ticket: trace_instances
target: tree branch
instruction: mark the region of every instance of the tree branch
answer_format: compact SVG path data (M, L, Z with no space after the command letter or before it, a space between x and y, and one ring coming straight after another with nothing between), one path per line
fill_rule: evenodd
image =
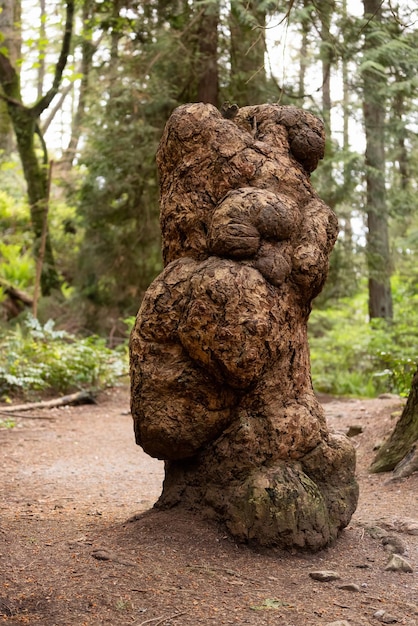
M8 57L4 54L0 52L0 83L3 88L4 94L3 98L9 103L17 104L21 105L21 100L18 77L16 72Z
M58 111L60 110L62 106L64 101L73 88L74 86L72 82L64 87L60 94L58 101L51 111L46 119L43 123L41 128L42 134L45 134Z
M69 54L73 28L74 8L74 0L67 0L66 9L66 22L63 40L60 55L56 65L54 78L52 86L49 90L32 108L32 110L37 117L48 107L52 100L58 92L62 77L68 58Z

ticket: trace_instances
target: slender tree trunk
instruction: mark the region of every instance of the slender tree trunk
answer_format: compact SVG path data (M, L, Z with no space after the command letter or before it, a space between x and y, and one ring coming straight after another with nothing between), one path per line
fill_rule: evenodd
M45 74L45 52L46 30L46 0L40 0L40 13L41 15L39 33L39 38L40 42L38 58L38 65L37 88L37 98L38 100L42 97L44 84Z
M347 202L344 206L341 216L344 236L343 241L345 265L353 278L353 285L355 281L354 276L354 269L355 265L353 255L354 248L353 245L353 232L351 220L352 215L350 203ZM350 97L348 63L347 59L343 57L342 62L343 96L343 149L345 154L348 154L350 150L349 126L350 108ZM351 172L349 167L346 162L344 165L344 188L345 194L349 197L351 186ZM342 12L344 20L347 16L347 0L343 0Z
M309 24L310 23L308 19L303 19L301 24L302 28L302 35L300 52L299 67L299 72L298 95L302 101L305 93L305 86L307 63L308 46ZM304 8L307 9L308 3L309 0L304 0Z
M55 73L51 88L31 107L26 107L22 101L19 77L8 55L0 50L0 81L7 103L9 113L15 133L20 157L26 182L31 214L32 227L34 238L34 249L35 259L39 258L45 214L47 209L48 189L48 159L46 146L39 125L39 118L42 112L47 109L58 91L70 49L70 45L72 33L74 8L74 0L67 0L67 7L65 28L60 55L55 68ZM45 248L41 279L42 295L49 295L53 289L59 288L60 282L55 266L50 237L48 229L45 231ZM42 159L38 155L38 148L34 142L37 135L41 145Z
M20 0L0 0L0 31L4 38L1 45L8 50L9 58L12 64L17 67L16 61L21 57L21 31L20 27L21 19L21 5ZM7 104L5 100L0 99L0 157L4 156L8 157L13 150L14 142L13 128L9 114Z
M43 163L39 161L35 144L35 137L38 126L37 119L30 109L20 106L11 105L9 110L16 136L18 149L26 182L30 208L32 228L34 236L34 250L35 258L38 259L40 251L44 226L45 213L47 209L48 167L47 155L45 151ZM59 289L60 281L56 269L49 231L47 227L45 235L45 246L41 278L41 289L43 295L48 295L55 289Z
M332 16L335 9L335 4L334 0L325 0L318 5L319 16L321 21L321 51L322 73L322 115L325 125L327 133L330 133L331 121L331 70L333 57L333 53L330 30Z
M205 103L209 103L215 106L219 106L218 97L219 82L218 73L218 34L219 12L219 1L208 5L200 21L198 32L199 57L198 64L198 101Z
M391 268L388 229L388 216L385 185L385 109L384 90L386 82L385 77L372 70L364 70L363 75L363 108L366 139L366 177L367 195L366 206L368 231L367 246L367 254L369 277L369 313L370 319L376 318L393 319L393 308L390 282ZM369 21L365 31L364 53L366 58L370 49L376 46L376 42L373 36L374 28L373 21L382 21L381 0L363 0L365 19Z
M397 126L396 138L395 157L398 163L398 167L400 178L401 189L404 191L408 190L410 177L409 174L409 159L406 144L407 132L404 119L405 111L405 101L403 93L398 93L395 97L392 111L394 124ZM397 81L402 80L401 77L397 77Z
M318 13L321 24L321 54L322 76L322 117L325 125L326 139L326 153L331 157L333 150L331 139L331 110L332 106L331 95L331 70L333 59L333 50L330 29L333 12L335 8L334 0L325 0L318 4ZM324 181L324 189L329 191L324 192L324 199L333 209L335 204L335 198L333 192L334 187L333 174L333 162L331 158L327 158L321 167L321 175Z
M244 22L239 13L237 0L231 0L230 22L231 48L230 52L231 64L231 90L234 98L240 106L259 103L264 101L264 93L266 82L265 64L264 60L265 54L265 30L266 15L265 11L259 8L259 3L255 0L246 2L245 7L248 19Z
M93 0L84 0L82 12L83 33L82 37L81 52L82 57L81 62L81 70L82 76L80 86L77 106L72 125L70 140L61 162L65 169L71 169L77 150L82 131L86 108L86 103L88 94L90 73L95 47L92 40L92 31L90 24L94 8L94 4Z

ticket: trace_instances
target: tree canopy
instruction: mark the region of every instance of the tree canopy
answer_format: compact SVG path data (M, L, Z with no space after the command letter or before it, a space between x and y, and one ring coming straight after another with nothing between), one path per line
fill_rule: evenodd
M42 265L42 289L44 296L57 288L74 303L81 327L110 332L118 320L134 313L146 288L161 268L158 193L155 153L167 119L175 107L186 102L204 101L220 107L225 102L242 106L264 102L298 105L322 117L328 130L325 160L312 179L320 194L339 216L340 236L332 256L329 282L315 305L319 308L338 303L367 287L370 319L396 320L400 309L392 285L401 283L406 298L417 298L417 219L415 206L417 158L417 9L405 1L366 0L356 3L340 2L216 0L136 1L6 0L0 15L0 57L2 162L0 175L11 202L25 179L29 209L34 259ZM3 245L17 245L19 226L12 218L1 215L7 234ZM32 291L37 278L35 270L20 286ZM28 236L16 255L28 254ZM15 144L11 140L10 128L14 128ZM42 258L42 233L45 251Z

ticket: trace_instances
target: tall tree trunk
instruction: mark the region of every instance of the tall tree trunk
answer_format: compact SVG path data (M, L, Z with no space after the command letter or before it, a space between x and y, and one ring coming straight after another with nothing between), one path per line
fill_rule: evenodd
M350 203L347 201L341 213L343 232L344 233L343 242L345 265L353 280L353 285L355 282L355 265L353 255L354 248L353 243L353 232L351 220L352 215ZM343 96L343 151L347 156L351 148L350 144L349 129L350 107L350 97L348 63L347 59L343 55L342 62ZM349 198L352 177L350 168L347 163L344 163L344 196ZM343 0L342 11L343 20L347 18L347 0Z
M72 33L74 8L74 0L67 0L66 23L60 55L56 65L52 86L32 107L26 107L22 101L19 77L10 60L9 55L0 52L0 83L3 89L7 102L8 110L15 133L20 157L27 186L34 239L34 257L38 259L42 237L42 233L47 212L48 190L48 159L46 146L39 125L39 118L42 112L47 109L58 91L70 49L70 45ZM42 295L49 295L53 289L59 288L60 282L55 266L50 236L47 228L46 233L44 259L41 278ZM35 141L36 134L39 138L42 150L42 159L39 158Z
M388 216L385 185L385 105L384 90L386 83L385 77L373 70L365 69L363 73L363 109L366 140L366 174L367 196L366 206L368 231L367 246L367 254L369 278L369 313L370 319L376 318L393 319L393 308L390 282L391 268L388 229ZM363 0L364 8L364 16L367 23L365 30L364 54L366 59L370 50L376 47L373 21L382 22L381 0Z
M37 98L38 100L42 97L44 84L45 74L45 59L46 25L46 21L47 17L46 12L46 0L40 0L40 18L39 39L40 43L38 53L38 65L37 88Z
M299 98L303 100L305 92L305 85L307 64L308 44L308 38L310 27L310 21L306 16L301 20L302 34L301 45L300 49L299 60L299 70L298 93ZM309 0L304 0L304 7L307 11Z
M331 97L331 70L333 59L333 49L330 30L333 13L335 8L335 4L334 0L325 0L318 4L318 13L321 24L321 54L322 76L322 117L325 125L326 137L326 153L331 157L333 150L331 139L331 110L332 106ZM324 181L324 189L330 191L324 193L324 200L333 208L335 204L335 199L333 196L334 183L333 178L333 162L331 158L327 158L321 167L321 175Z
M326 132L330 134L331 118L331 71L333 56L333 49L331 41L331 36L330 29L332 16L335 9L335 4L334 0L325 0L319 4L318 9L321 25L321 52L322 74L322 116L325 124Z
M199 49L198 70L198 101L205 103L209 103L218 106L218 91L219 87L218 70L218 33L219 11L219 2L214 2L207 6L200 21L198 32L198 45Z
M21 4L20 0L0 0L0 31L4 38L1 45L8 50L9 59L12 64L17 67L16 61L21 57ZM13 128L9 114L6 100L0 99L0 156L9 156L13 150L14 144Z
M404 118L405 112L405 96L401 91L395 95L392 109L393 123L397 125L395 153L395 158L398 163L398 167L401 187L404 192L409 188L409 160L407 146L406 147L407 131ZM400 82L403 78L397 75L396 82Z
M230 52L231 64L231 89L233 97L240 106L259 103L264 101L264 92L266 83L265 62L265 31L266 15L265 10L259 8L259 3L254 0L246 2L244 10L239 0L231 0L230 22L231 48ZM246 11L245 21L241 12Z
M92 40L92 31L90 24L93 15L94 5L93 0L83 0L82 17L83 30L81 48L81 72L82 76L80 86L77 106L72 125L70 140L61 162L65 170L70 170L76 155L77 150L82 131L86 108L86 102L88 94L90 72L94 53L96 48Z

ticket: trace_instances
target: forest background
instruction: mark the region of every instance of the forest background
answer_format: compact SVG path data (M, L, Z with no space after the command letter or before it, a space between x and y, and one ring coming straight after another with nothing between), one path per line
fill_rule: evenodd
M0 0L0 313L0 393L4 401L16 394L62 391L111 383L127 372L126 340L144 291L162 268L159 233L158 180L154 156L165 124L173 109L184 102L203 101L219 107L226 101L242 106L266 102L297 105L322 117L327 129L326 157L311 178L323 199L337 212L341 233L332 255L329 279L324 291L316 300L309 327L314 388L332 394L373 396L386 391L407 395L418 361L418 234L417 187L418 155L418 10L414 1L366 0L294 0L289 2L257 0L111 0Z

